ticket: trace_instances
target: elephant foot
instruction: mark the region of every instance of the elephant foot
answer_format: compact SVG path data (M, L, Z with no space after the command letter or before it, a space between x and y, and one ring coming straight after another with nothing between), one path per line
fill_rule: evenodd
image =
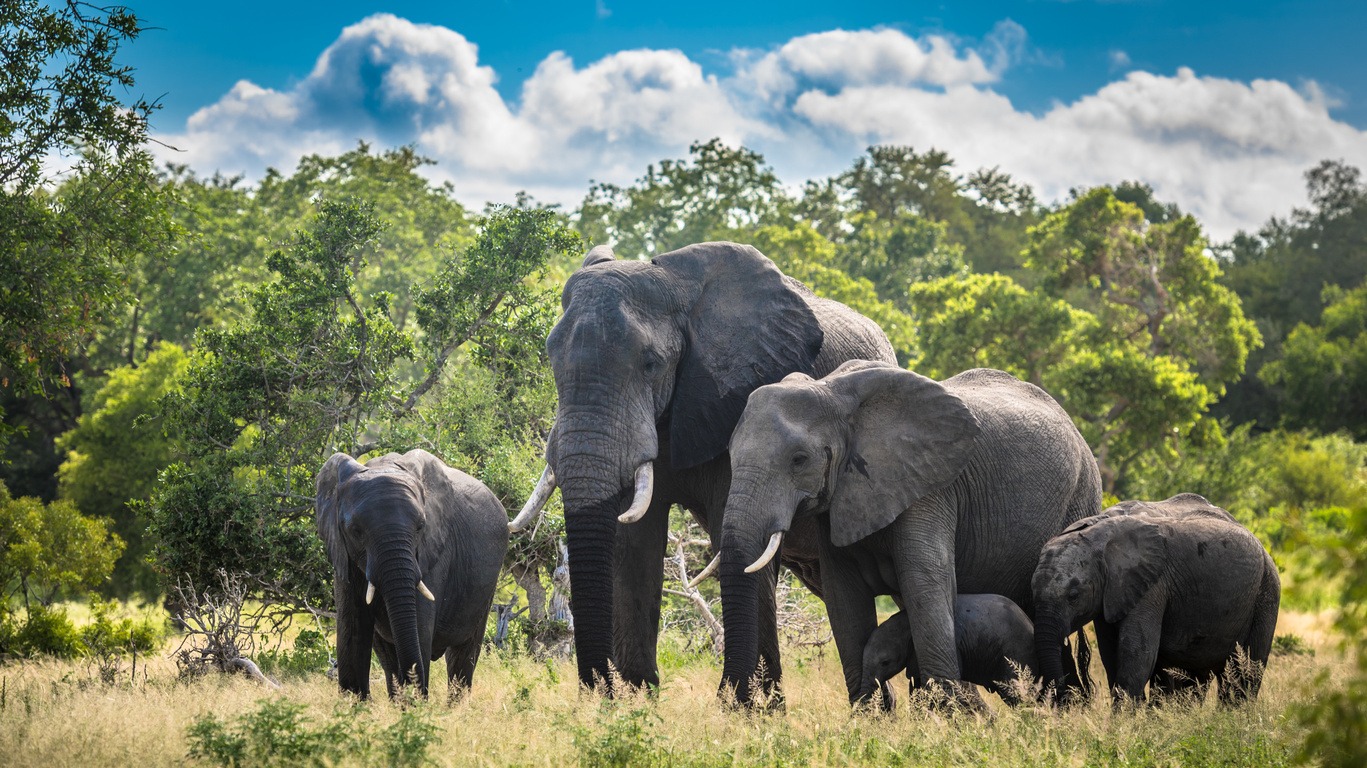
M783 714L786 710L786 699L779 680L763 679L756 675L750 678L746 685L740 686L724 679L718 689L718 697L725 708L739 711L756 712L768 714Z

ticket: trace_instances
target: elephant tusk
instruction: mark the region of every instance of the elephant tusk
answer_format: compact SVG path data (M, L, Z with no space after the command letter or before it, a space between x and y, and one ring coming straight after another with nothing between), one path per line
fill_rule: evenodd
M373 582L368 581L368 584L365 599L366 604L369 605L372 603L376 590Z
M716 570L720 562L720 553L712 559L704 569L695 576L692 580L688 582L688 587L693 588L699 584L708 576Z
M784 532L780 531L772 534L764 551L757 560L745 569L745 573L753 573L765 567L772 559L779 549Z
M638 468L635 474L635 491L632 505L617 519L622 523L634 523L641 519L649 508L653 493L653 485L654 479L652 462L647 461Z
M556 487L556 479L553 470L547 465L530 497L516 517L508 523L509 531L515 533L525 529L537 518Z
M431 601L435 602L436 598L422 580L419 580L417 586L419 593Z

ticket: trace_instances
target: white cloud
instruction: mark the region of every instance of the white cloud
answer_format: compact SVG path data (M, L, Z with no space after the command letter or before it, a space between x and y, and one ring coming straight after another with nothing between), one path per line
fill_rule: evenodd
M1302 172L1325 156L1367 167L1367 134L1332 118L1333 102L1312 82L1299 88L1272 79L1243 82L1200 76L1185 67L1171 76L1135 71L1072 103L1059 103L1039 115L1020 110L992 87L1010 67L1028 56L1024 29L1004 20L975 47L939 34L914 38L894 29L837 30L795 38L769 51L734 51L731 71L713 75L678 50L624 50L581 66L560 51L549 54L523 84L515 106L498 95L495 71L479 64L477 46L456 32L379 13L345 29L298 86L279 92L242 80L218 101L193 114L180 134L158 137L184 151L167 157L200 170L259 174L268 166L290 169L302 154L343 152L361 138L385 146L411 142L439 163L433 172L455 183L459 196L475 207L487 199L508 200L517 189L573 206L592 180L629 182L660 158L683 156L691 142L715 136L762 151L790 184L843 170L871 143L902 143L948 151L962 171L994 165L1033 185L1044 199L1059 199L1071 188L1137 178L1199 217L1217 238L1252 227L1303 202ZM1124 52L1114 51L1111 62L1129 61Z

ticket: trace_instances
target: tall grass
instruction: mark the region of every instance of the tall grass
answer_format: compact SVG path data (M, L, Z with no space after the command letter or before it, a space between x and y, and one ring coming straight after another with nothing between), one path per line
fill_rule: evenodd
M610 700L579 690L572 661L538 663L526 657L489 652L480 663L472 693L446 704L441 663L434 665L432 701L397 705L385 699L359 705L337 694L336 684L320 672L285 678L283 691L271 692L242 677L218 677L180 682L169 659L154 659L135 679L105 685L80 662L24 662L0 666L0 763L49 766L213 764L232 757L240 764L414 764L498 766L718 766L985 765L1001 766L1288 765L1301 736L1284 713L1316 694L1304 685L1318 669L1346 667L1312 617L1288 614L1284 620L1316 653L1276 656L1268 668L1259 702L1234 710L1217 707L1212 693L1206 702L1113 712L1107 700L1062 712L1031 706L1012 710L989 696L986 714L951 714L908 705L904 686L894 715L853 712L848 706L834 649L790 649L785 659L786 712L771 714L744 713L721 707L715 693L720 666L707 655L686 654L666 638L659 695L634 694Z

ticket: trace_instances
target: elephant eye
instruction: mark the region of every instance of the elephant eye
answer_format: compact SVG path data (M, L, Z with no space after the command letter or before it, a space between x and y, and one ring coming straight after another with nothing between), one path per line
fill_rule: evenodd
M1073 586L1068 589L1067 594L1067 598L1071 601L1075 601L1080 595L1080 590L1077 586Z
M662 362L658 355L652 351L646 351L643 357L642 368L644 373L648 376L653 376L657 374L662 367Z
M810 456L805 453L798 453L793 455L792 460L792 467L795 469L800 469L806 466L810 460Z

